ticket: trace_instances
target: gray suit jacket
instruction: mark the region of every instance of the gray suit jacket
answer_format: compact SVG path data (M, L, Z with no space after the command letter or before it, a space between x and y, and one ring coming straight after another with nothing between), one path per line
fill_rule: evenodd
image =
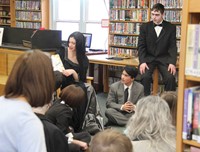
M120 110L121 106L124 104L124 84L119 81L114 83L110 86L110 90L108 95L107 102L106 104L107 108L113 108L117 110ZM143 85L142 85L139 83L135 81L133 81L133 84L131 89L130 100L133 104L136 104L138 100L142 98L144 95L144 89Z

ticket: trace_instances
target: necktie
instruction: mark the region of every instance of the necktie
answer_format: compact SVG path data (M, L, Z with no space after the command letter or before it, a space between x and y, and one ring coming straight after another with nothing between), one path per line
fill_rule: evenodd
M128 89L130 88L127 87L124 92L124 103L127 102L129 93L128 94Z

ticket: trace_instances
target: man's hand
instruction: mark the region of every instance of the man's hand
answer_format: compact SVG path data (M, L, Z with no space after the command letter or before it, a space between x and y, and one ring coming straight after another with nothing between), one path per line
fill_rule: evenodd
M144 74L146 69L150 70L149 69L149 68L146 63L142 63L140 66L140 70L139 68L140 72L140 74Z
M176 74L176 68L173 64L169 64L168 69L169 72L174 75Z
M132 113L135 109L136 106L132 103L133 102L128 101L122 106L122 110L128 112L128 113Z

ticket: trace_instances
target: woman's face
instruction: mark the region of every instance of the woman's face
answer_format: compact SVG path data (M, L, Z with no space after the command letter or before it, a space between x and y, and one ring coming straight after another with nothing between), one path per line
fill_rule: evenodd
M76 51L76 39L75 41L74 37L70 37L69 42L68 46L69 44L69 50L74 51Z

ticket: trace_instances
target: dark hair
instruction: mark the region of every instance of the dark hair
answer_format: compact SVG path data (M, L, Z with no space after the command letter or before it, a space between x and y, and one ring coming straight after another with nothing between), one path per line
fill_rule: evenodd
M86 53L85 44L85 39L84 35L80 32L76 31L77 32L74 32L71 34L70 35L68 38L68 47L69 45L69 39L73 37L75 39L76 43L76 57L78 61L80 68L80 74L79 76L81 77L79 77L81 81L85 82L86 80L86 75L85 75L87 71L86 70L88 67L89 62L87 57L85 53Z
M53 95L55 81L54 78L53 70L51 62L50 55L49 56L39 50L30 50L30 51L19 56L14 65L10 74L7 82L5 88L5 98L15 98L20 96L24 96L33 108L34 107L41 107L50 102L52 98L52 93Z
M86 94L82 87L78 84L72 84L68 86L63 89L62 90L60 95L60 99L70 106L71 107L77 107L81 104L79 103L85 102L86 98Z
M138 73L138 69L134 67L129 66L125 66L124 69L128 75L132 78L135 78L136 77Z
M165 9L164 7L165 6L160 3L156 3L155 6L154 4L151 10L154 11L158 11L156 12L160 11L161 13L162 14L163 14Z
M172 123L175 127L176 125L177 110L177 93L174 91L166 91L161 94L161 98L162 98L166 101L169 106L172 117Z

